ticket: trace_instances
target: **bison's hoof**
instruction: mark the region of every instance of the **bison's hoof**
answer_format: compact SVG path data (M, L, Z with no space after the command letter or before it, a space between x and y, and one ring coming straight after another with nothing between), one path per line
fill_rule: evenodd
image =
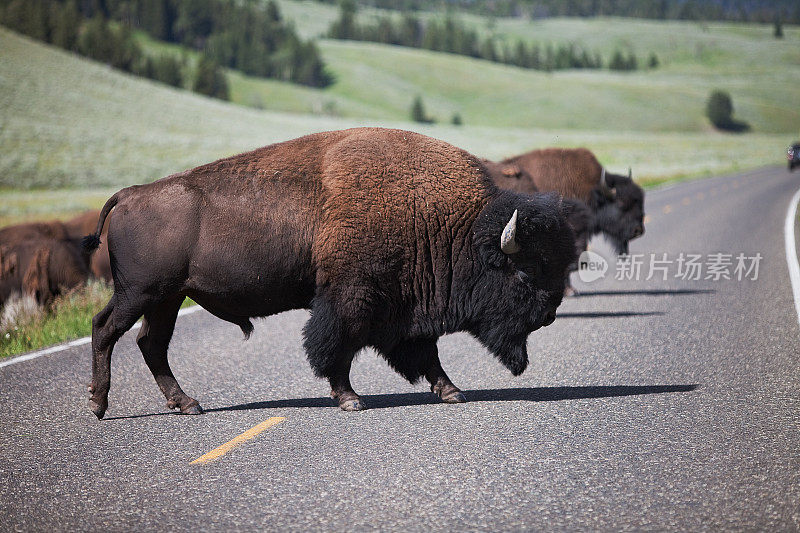
M452 403L450 404L459 403L466 403L466 398L462 392L458 390L454 390L447 394L441 396L441 400L445 403Z
M189 415L200 415L204 412L202 408L199 404L195 404L181 409L181 413Z
M107 406L101 405L94 401L90 399L89 402L89 408L95 415L99 420L103 418L106 412Z
M339 402L339 406L342 410L347 411L361 411L367 408L365 403L359 398L354 399L344 400Z
M564 292L564 296L567 297L572 297L577 295L580 293L572 286L566 286Z

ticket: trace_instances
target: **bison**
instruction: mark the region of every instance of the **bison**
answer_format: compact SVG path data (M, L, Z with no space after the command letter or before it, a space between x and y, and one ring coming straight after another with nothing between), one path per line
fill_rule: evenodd
M32 238L12 244L0 244L0 308L13 294L32 295L39 305L49 305L53 299L64 291L74 288L85 283L89 276L84 257L79 253L78 249L63 240L43 238Z
M592 153L584 148L569 149L549 148L532 151L495 163L487 163L487 167L496 183L503 188L520 192L555 191L564 197L579 200L589 206L594 216L593 233L603 233L611 242L618 253L628 254L630 241L644 234L644 190L632 180L630 169L627 177L607 172Z
M0 229L0 245L13 246L31 240L54 240L63 241L65 245L73 247L76 251L80 250L80 242L83 236L93 231L96 226L100 211L96 210L85 212L71 219L64 222L56 220L45 222L26 223L10 226ZM90 258L86 258L87 266L95 278L110 282L112 280L108 252L104 242L98 251Z
M100 214L100 210L91 210L83 213L73 218L63 222L63 224L70 239L79 243L84 236L94 231ZM107 246L105 242L101 242L99 249L91 256L89 267L92 274L95 278L110 282L112 281L110 262ZM102 240L107 229L105 225L100 239Z
M343 410L362 410L366 405L351 386L349 375L354 355L363 347L373 346L392 368L413 383L424 377L440 400L452 403L466 400L441 367L436 342L441 335L464 330L476 336L515 376L523 372L528 362L526 339L531 332L552 323L563 296L565 271L575 258L572 233L565 221L557 195L523 196L496 188L479 159L447 143L407 131L372 128L358 128L310 135L213 162L148 184L126 188L113 195L102 209L96 232L85 239L87 250L98 244L100 229L109 213L108 242L115 290L107 306L94 317L92 337L93 367L89 407L101 419L108 406L111 354L117 339L144 315L137 343L170 408L194 415L203 412L198 402L184 393L169 367L167 350L180 304L187 295L217 317L238 325L247 337L253 328L250 319L300 308L310 309L310 317L303 330L303 345L314 374L329 381L332 396Z

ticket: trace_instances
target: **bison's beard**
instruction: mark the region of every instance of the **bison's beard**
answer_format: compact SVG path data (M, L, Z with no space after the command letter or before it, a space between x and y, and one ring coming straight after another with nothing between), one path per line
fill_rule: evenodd
M626 240L615 243L616 252L618 255L627 256L629 253L629 240Z

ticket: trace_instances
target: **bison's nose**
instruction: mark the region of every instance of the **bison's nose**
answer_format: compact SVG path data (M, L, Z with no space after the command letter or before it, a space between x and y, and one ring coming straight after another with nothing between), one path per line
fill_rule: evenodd
M556 318L556 314L555 310L551 310L546 316L544 321L542 325L544 327L551 325L554 322Z
M634 235L634 237L637 238L641 236L645 233L644 225L640 225L635 228Z

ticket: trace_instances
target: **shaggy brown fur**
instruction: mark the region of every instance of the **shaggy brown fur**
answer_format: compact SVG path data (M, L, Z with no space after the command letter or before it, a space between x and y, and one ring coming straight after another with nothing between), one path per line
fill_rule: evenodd
M181 301L188 295L216 316L239 325L246 335L253 329L249 319L298 308L311 308L311 316L304 330L304 346L315 374L328 379L341 408L354 411L365 407L349 383L350 365L357 350L373 345L392 367L412 382L424 377L443 401L464 401L461 392L452 384L439 363L435 341L443 334L463 330L470 331L516 375L527 366L526 338L531 331L551 323L563 295L563 279L567 266L574 260L573 237L555 196L521 196L495 188L478 159L446 143L407 131L368 128L314 134L214 162L149 184L127 188L114 195L102 210L95 233L84 241L89 248L97 244L101 227L110 212L108 239L115 293L108 305L93 320L93 371L91 409L100 419L107 409L111 352L117 339L144 314L138 344L169 405L187 413L201 413L198 402L183 392L168 367L167 348ZM521 251L508 255L500 249L500 236L515 209L519 214L516 239Z
M61 240L49 239L30 239L21 243L3 246L3 256L14 257L15 263L13 269L0 279L0 306L14 293L33 296L40 305L49 305L55 297L65 291L85 283L89 275L84 259L75 247Z
M100 215L100 210L87 211L63 223L70 240L77 243L86 235L94 232ZM95 253L91 256L89 266L91 272L94 277L109 282L113 281L111 273L110 261L106 239L108 224L105 224L101 234L101 244Z
M531 151L496 163L486 162L487 169L498 186L514 191L531 193L553 191L565 198L579 200L590 208L594 216L592 233L602 233L611 240L619 253L627 253L629 241L644 234L644 190L628 177L609 173L604 174L608 189L600 185L603 168L593 153L584 148L547 148Z
M12 251L12 246L0 244L0 281L13 275L17 267L18 261L16 252Z
M554 191L566 198L575 198L589 205L593 200L591 192L599 188L602 167L592 152L584 148L567 149L557 148L548 148L532 151L504 160L496 165L500 172L494 171L492 175L498 185L505 188L522 192L541 191Z
M80 242L83 236L94 231L99 217L100 210L94 210L85 212L65 222L55 220L46 222L28 223L10 226L0 229L0 245L16 245L27 241L44 239L62 241L71 246L76 250L80 250ZM95 278L112 281L108 251L104 241L98 250L89 260L87 256L87 264ZM106 228L105 226L100 240L105 241Z

